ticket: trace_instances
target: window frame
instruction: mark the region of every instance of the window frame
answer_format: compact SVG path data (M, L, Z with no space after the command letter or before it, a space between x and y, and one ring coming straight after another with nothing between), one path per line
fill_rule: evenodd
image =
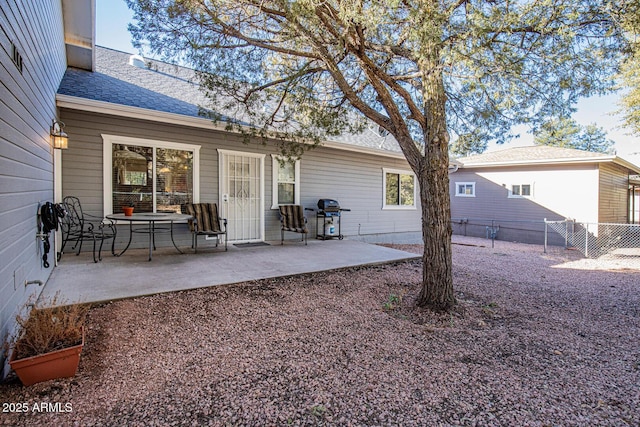
M193 166L192 170L193 176L193 203L198 203L200 195L200 145L189 144L165 141L137 138L106 134L102 134L103 144L103 209L104 215L113 214L113 185L112 181L113 165L113 145L118 144L140 146L154 149L172 149L176 150L189 151L193 153ZM153 193L156 193L157 179L153 180ZM153 169L155 175L155 159ZM154 210L155 208L155 199L154 201Z
M272 204L271 209L279 209L280 204L278 198L278 185L280 181L278 179L278 173L280 166L280 161L287 161L286 157L279 155L271 154L272 160ZM294 204L300 205L300 159L294 161Z
M508 198L519 198L532 199L534 196L534 184L532 183L526 183L524 184L512 184L508 190ZM524 186L528 186L529 188L529 195L522 195L522 187ZM519 194L514 194L513 188L517 186L518 188Z
M476 182L455 182L455 197L476 197ZM470 185L472 189L472 194L460 193L459 190L459 186L460 186L464 184L465 188Z
M392 168L382 168L383 181L382 194L382 210L417 210L418 192L416 174L409 170L396 169ZM387 174L393 174L398 175L399 183L399 192L400 190L400 181L401 183L400 175L406 175L411 176L413 181L413 205L393 205L387 204Z

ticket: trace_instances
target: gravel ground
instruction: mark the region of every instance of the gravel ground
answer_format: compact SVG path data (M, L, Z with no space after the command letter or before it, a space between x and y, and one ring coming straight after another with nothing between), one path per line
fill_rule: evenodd
M578 253L556 249L544 255L540 247L496 242L455 237L453 250L454 276L458 306L453 313L436 314L414 307L421 274L421 263L416 261L261 281L119 301L93 308L89 315L87 339L77 377L24 387L15 382L0 385L1 425L49 426L260 425L316 425L615 426L640 425L640 271L617 265L612 269L580 258ZM27 413L5 412L17 409L16 403L26 403ZM406 250L421 252L421 246L400 246ZM57 413L37 411L44 404Z

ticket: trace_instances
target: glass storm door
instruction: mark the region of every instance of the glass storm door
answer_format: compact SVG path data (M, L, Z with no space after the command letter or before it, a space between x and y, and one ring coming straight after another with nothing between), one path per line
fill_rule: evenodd
M263 183L264 155L223 150L219 150L220 172L221 216L228 219L227 232L229 241L240 242L256 242L264 240L264 190Z

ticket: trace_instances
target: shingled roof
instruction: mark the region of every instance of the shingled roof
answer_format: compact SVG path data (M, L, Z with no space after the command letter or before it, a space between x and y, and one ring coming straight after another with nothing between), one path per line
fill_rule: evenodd
M613 162L628 168L636 173L640 172L640 168L614 155L590 152L581 150L547 146L528 146L524 147L516 147L455 159L460 163L463 168L492 167L543 164L595 163L602 162Z
M106 48L96 47L96 64L94 72L71 68L67 69L57 93L89 100L175 114L192 117L202 117L202 111L210 110L210 102L199 88L196 73L191 69L158 61L140 58L144 66L136 66L129 64L133 55Z
M83 101L92 107L92 111L100 111L100 107L113 112L113 106L122 106L129 110L136 109L159 112L183 117L193 124L198 121L211 122L202 113L217 111L215 107L200 88L195 70L155 60L145 59L142 67L130 65L131 54L96 46L95 72L71 68L67 70L58 90L59 105L66 106L73 104L75 108L82 108ZM401 157L401 151L395 139L389 135L383 136L373 127L357 135L347 134L332 138L325 144L338 148L358 147L382 154L386 153ZM242 122L242 117L234 117L235 120ZM162 115L156 119L162 120Z

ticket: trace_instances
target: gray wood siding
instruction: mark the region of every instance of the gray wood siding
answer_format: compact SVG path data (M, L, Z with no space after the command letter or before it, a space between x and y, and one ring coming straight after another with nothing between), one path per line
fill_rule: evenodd
M628 170L618 165L608 163L604 163L599 165L599 209L598 222L605 223L628 223L628 211L629 207L628 202L629 174Z
M383 185L383 167L410 171L409 167L405 161L351 152L320 148L310 152L303 158L301 171L302 179L302 204L306 207L315 208L319 198L337 199L341 206L352 211L342 213L342 233L348 236L359 237L421 231L419 205L413 210L382 210L384 192ZM310 225L315 234L315 215L311 212Z
M173 142L200 145L200 202L219 202L218 169L218 149L222 149L265 154L264 175L265 236L267 240L280 240L278 211L272 208L272 160L270 154L276 154L276 148L255 143L244 144L239 136L222 132L171 125L167 125L67 109L62 109L62 115L70 138L69 147L63 154L63 195L77 195L90 214L102 215L103 186L102 169L102 134L106 134ZM302 158L300 171L301 203L306 208L315 208L318 198L333 198L352 211L343 213L342 233L349 237L363 238L372 235L414 232L420 233L420 209L408 210L382 210L383 194L383 167L409 170L407 163L403 160L320 147L306 153ZM315 237L315 213L307 211L311 238ZM188 236L181 236L181 244L189 243ZM286 234L290 238L295 238L294 234Z
M46 269L41 266L41 245L36 239L36 215L39 203L53 199L53 158L49 135L51 120L56 117L55 94L66 68L61 5L60 1L46 2L12 1L0 3L0 171L0 314L0 336L13 332L15 311L23 305L30 295L42 291L37 285L24 286L24 280L47 280L52 268ZM23 71L19 71L12 59L12 43L16 46L23 60ZM52 265L54 257L53 251L48 255Z

